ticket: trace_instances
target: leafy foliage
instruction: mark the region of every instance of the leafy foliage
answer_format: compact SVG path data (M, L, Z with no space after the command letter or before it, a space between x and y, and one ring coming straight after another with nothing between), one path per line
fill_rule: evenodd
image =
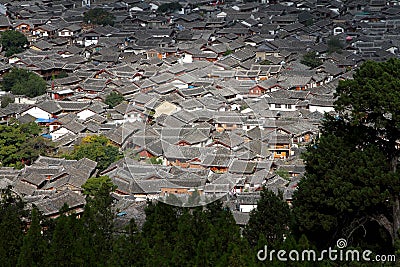
M66 155L67 158L74 159L78 160L86 157L97 162L98 163L97 168L101 171L105 169L112 163L122 158L122 154L119 151L118 147L111 144L109 140L104 136L92 135L94 136L89 136L83 139L80 145L76 146L73 151L70 155Z
M0 100L1 104L1 108L4 108L8 106L8 104L13 103L14 103L15 100L10 96L9 95L5 95L3 96L2 96Z
M398 88L400 81L400 60L392 59L386 62L366 62L354 73L354 79L339 82L336 92L338 98L334 105L340 116L334 117L326 116L322 131L323 135L315 146L310 146L305 154L306 166L306 177L300 182L298 190L294 197L294 209L300 232L304 232L314 243L320 240L319 245L330 244L340 235L344 236L357 245L367 246L380 245L373 251L378 251L379 247L393 250L395 244L399 234L400 224L400 203L399 199L400 185L400 179L397 168L400 151L397 144L400 137L400 113L397 107L400 103L400 94ZM322 236L328 237L321 240Z
M338 37L331 37L327 42L328 48L328 52L331 53L335 52L340 53L341 53L344 48L344 45Z
M321 59L319 59L316 53L317 52L312 51L305 54L300 62L305 65L312 68L315 68L321 65L322 63Z
M0 239L0 254L5 249L10 253L11 257L1 259L4 266L16 266L16 260L19 254L19 266L51 266L251 266L261 266L256 257L259 246L253 249L242 237L230 211L224 207L219 200L204 207L188 208L175 207L159 202L148 202L146 210L146 221L142 227L138 227L132 218L124 228L118 225L112 204L113 200L110 194L113 186L107 183L102 183L99 189L92 195L87 197L87 203L83 212L79 218L76 214L69 214L67 205L61 208L59 217L53 220L51 225L40 217L36 209L32 211L31 226L26 234L22 233L25 225L24 205L8 191L8 195L0 204L0 215L4 215L3 211L18 204L18 211L11 217L17 219L13 228L0 228L0 233L8 231L8 235L4 239ZM310 249L307 237L303 236L297 241L292 236L288 236L285 242L275 248L289 250L294 249ZM308 263L304 262L287 265L287 262L272 261L268 262L268 266L317 266L314 262ZM12 218L0 216L0 226L7 226L1 223ZM14 233L18 233L18 237L15 241L9 238ZM263 248L266 243L261 243Z
M264 240L270 245L278 245L282 243L285 235L288 235L289 231L289 226L291 222L291 215L288 204L283 201L282 194L279 198L275 193L264 188L261 194L261 198L257 204L257 208L251 211L250 215L250 219L244 231L244 235L252 246L257 245L260 239Z
M36 74L30 71L24 69L14 68L11 71L3 76L2 86L5 91L10 92L10 91L15 95L24 95L30 97L34 97L45 94L47 85L45 80Z
M148 255L155 255L145 260L148 266L164 265L193 266L228 266L227 263L238 257L245 262L244 266L251 266L253 259L247 244L240 237L238 228L235 224L233 217L229 210L224 209L221 202L217 201L204 208L200 207L191 209L175 207L159 202L157 204L149 203L146 213L146 221L143 226L142 233L143 242L147 248ZM241 249L241 253L237 252Z
M375 145L368 145L362 150L358 149L344 137L326 134L321 137L316 146L310 146L304 156L306 163L306 178L300 181L299 187L294 196L293 209L301 232L306 234L310 240L321 247L333 245L336 240L343 237L354 245L368 246L361 240L375 240L370 243L376 243L380 240L374 235L379 227L370 223L374 216L390 213L390 204L386 201L390 196L389 188L396 178L390 171L390 167L386 158Z
M66 71L62 70L59 74L55 75L52 75L52 80L57 79L65 78L68 77L68 73Z
M24 51L28 45L28 41L25 35L17 31L12 30L9 30L2 32L0 36L0 42L5 52L5 57L9 57L13 55Z
M15 195L12 191L10 186L4 189L1 189L0 212L0 257L2 261L1 265L6 266L16 266L20 252L23 241L23 231L25 227L24 223L22 222L21 218L27 216L22 199ZM10 229L14 229L11 232Z
M112 108L118 105L124 101L124 97L120 94L116 92L112 92L108 95L107 95L104 103L108 105L109 105L110 108Z
M392 196L388 199L391 204L392 210L391 214L386 216L381 215L380 219L377 220L391 235L393 245L398 236L398 232L400 228L400 219L399 178L397 172L397 168L400 151L396 141L400 139L400 113L397 107L400 103L400 94L398 88L400 83L399 74L400 60L396 59L391 59L386 62L367 62L362 65L354 75L354 79L340 82L337 91L338 99L335 104L341 118L349 128L354 127L362 128L364 134L368 139L358 141L363 145L370 143L376 144L384 155L386 156L390 164L390 170L396 174L390 186L387 188Z
M115 19L114 15L107 11L101 8L93 8L95 9L91 9L84 14L84 22L93 24L102 25L104 26L109 25L113 26L114 24Z
M21 168L25 164L29 164L40 155L45 155L51 153L54 148L53 144L48 140L40 136L39 135L41 131L40 127L35 123L21 124L15 122L8 125L0 125L0 162L2 166L8 166Z
M93 196L97 194L100 190L103 185L104 184L113 190L115 189L115 187L112 182L110 178L107 176L102 176L98 177L93 177L88 179L82 186L82 187L84 190L83 194Z
M227 56L233 53L233 51L229 49L227 50L222 54L225 56Z
M261 65L271 65L272 63L272 62L268 60L264 60L259 63Z
M275 171L275 175L276 174L285 179L288 180L290 179L290 175L288 171L284 169L279 169Z
M47 245L42 235L40 222L39 215L37 208L32 208L31 223L28 231L23 240L23 244L18 260L17 266L42 266L44 262L44 254L47 249Z
M169 2L171 3L166 3L162 4L158 7L157 11L161 13L171 13L175 11L179 10L183 7L182 6L179 2Z

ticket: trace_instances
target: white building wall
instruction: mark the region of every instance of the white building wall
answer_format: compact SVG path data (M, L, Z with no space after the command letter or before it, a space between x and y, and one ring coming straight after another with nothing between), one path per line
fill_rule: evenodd
M50 133L52 137L52 139L53 141L58 139L66 134L71 133L71 134L73 133L64 127L60 127L62 128L59 128L55 131L51 133Z
M51 114L37 107L32 107L32 108L26 111L21 114L22 115L28 114L36 118L46 119L50 119L51 118Z
M327 113L333 111L334 111L334 107L328 107L316 106L310 105L309 108L310 112L319 111L317 112L323 113Z
M86 109L84 110L83 110L77 113L77 115L79 119L84 121L85 120L90 117L96 114L96 113L90 110Z
M250 213L248 212L250 212L257 207L257 204L240 204L240 212Z

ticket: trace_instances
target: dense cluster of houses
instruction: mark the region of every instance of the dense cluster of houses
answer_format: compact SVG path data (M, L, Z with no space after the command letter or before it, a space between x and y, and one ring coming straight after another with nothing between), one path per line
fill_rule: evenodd
M48 94L34 98L14 96L15 102L0 110L0 121L4 123L13 117L22 122L34 121L45 127L44 136L54 141L59 152L71 150L86 135L103 134L124 152L125 157L102 171L100 175L108 175L118 187L114 195L122 207L136 217L138 213L135 205L141 200L174 194L190 197L195 191L206 199L228 194L229 203L239 224L245 224L250 210L255 207L262 185L274 191L282 190L288 203L304 171L304 165L299 156L305 146L318 136L318 127L325 112L333 112L334 94L338 81L352 77L352 71L365 60L384 60L398 56L400 12L399 0L370 0L338 1L310 0L243 2L196 0L181 2L182 8L170 14L158 13L157 8L164 2L148 0L82 1L38 1L0 1L0 30L14 30L24 33L29 41L29 48L8 58L1 56L0 73L4 74L14 67L30 69L48 81ZM0 168L0 186L14 185L14 190L49 216L56 216L64 201L78 212L84 204L81 185L96 172L96 162L86 159L77 161L40 157L36 162L20 171L8 168ZM115 25L100 26L83 23L83 15L91 8L102 8L114 15ZM302 63L303 54L314 52L323 64L313 69ZM126 101L112 108L103 102L112 91L121 94ZM334 38L342 44L334 53L329 41ZM56 78L61 73L68 77Z

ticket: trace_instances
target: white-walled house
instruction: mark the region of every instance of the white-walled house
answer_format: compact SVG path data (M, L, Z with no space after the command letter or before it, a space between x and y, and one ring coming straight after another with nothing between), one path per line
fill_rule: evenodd
M268 102L269 106L269 110L284 111L295 111L296 109L296 105L298 101L299 100L293 99L274 98L266 98Z
M38 107L34 106L25 111L21 114L22 116L26 114L28 114L38 119L51 119L53 117L52 114Z
M319 99L313 98L310 100L309 107L309 111L312 112L319 111L317 112L324 113L328 113L334 111L334 100L332 99Z
M84 121L88 118L91 117L96 114L95 112L89 109L85 109L83 110L78 112L77 115L78 119Z
M99 41L99 34L98 34L94 32L88 32L90 33L86 33L83 38L83 45L86 47L94 45L97 45Z
M56 140L63 136L67 134L74 134L73 132L64 127L60 127L54 131L50 133L52 138L52 141Z
M78 35L81 31L81 27L78 25L73 24L66 27L59 29L58 33L58 37L74 37Z

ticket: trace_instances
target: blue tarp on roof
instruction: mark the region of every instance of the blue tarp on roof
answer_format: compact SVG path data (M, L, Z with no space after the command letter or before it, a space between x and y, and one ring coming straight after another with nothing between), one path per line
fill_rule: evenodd
M56 120L52 118L52 119L37 118L35 121L37 123L50 123Z

